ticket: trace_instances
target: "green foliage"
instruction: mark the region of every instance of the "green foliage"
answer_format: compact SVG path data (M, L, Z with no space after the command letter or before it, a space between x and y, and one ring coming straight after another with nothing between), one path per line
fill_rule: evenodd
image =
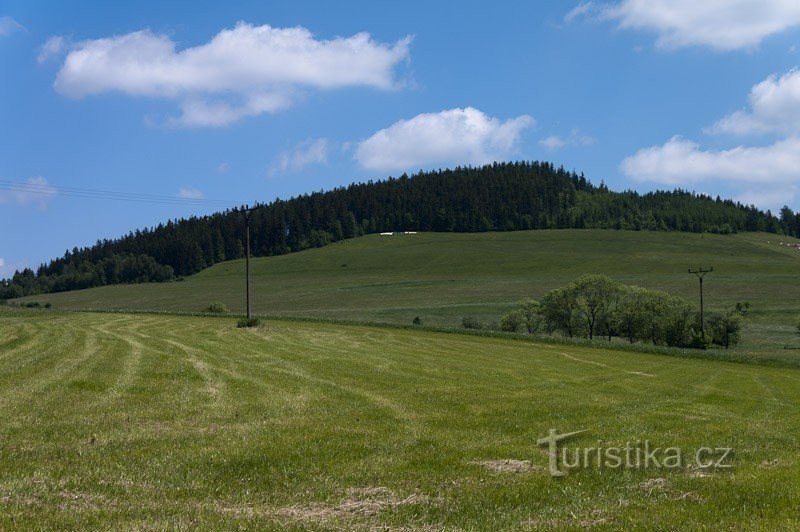
M800 334L800 319L799 317L796 329L797 334Z
M421 317L417 316L414 318L413 317L412 324L415 325L421 325L422 323Z
M538 311L548 332L558 331L568 337L582 337L592 339L601 332L610 341L615 336L621 336L630 342L645 341L653 344L674 347L688 347L692 345L697 313L691 305L682 299L660 291L650 290L634 286L624 286L603 275L584 275L569 285L550 291L543 296Z
M465 329L479 329L483 328L483 324L475 318L467 316L462 318L462 327Z
M24 307L29 308L41 308L42 306L40 302L36 301L32 301L24 303Z
M243 317L238 320L237 324L237 328L255 328L261 325L259 318L249 318Z
M219 314L226 314L230 312L227 307L224 303L218 302L214 302L204 308L200 311L204 313Z
M540 328L542 321L540 314L540 303L533 299L525 299L518 302L516 307L503 318L498 325L499 330L507 332L521 332L529 334L536 333Z
M708 335L704 336L700 330L693 330L692 333L692 339L689 347L693 349L706 350L710 348L712 344L712 340Z
M741 339L741 331L743 326L742 317L735 309L725 314L712 313L706 320L707 332L714 344L724 347L727 349L738 344Z
M504 332L521 332L523 328L524 317L519 309L514 309L503 317L500 322L500 330Z

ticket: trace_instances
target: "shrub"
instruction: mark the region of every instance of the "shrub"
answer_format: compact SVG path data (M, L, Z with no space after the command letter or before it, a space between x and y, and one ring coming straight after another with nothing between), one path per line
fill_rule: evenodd
M524 318L519 309L515 309L502 318L500 325L500 329L505 332L518 332L522 330Z
M219 302L215 302L202 309L202 313L221 314L226 314L229 312L227 306L223 303Z
M50 309L52 308L52 304L48 302L44 306L45 309Z
M797 329L797 333L800 334L800 319L798 319Z
M713 314L707 319L708 333L711 337L711 340L714 344L722 346L727 349L738 344L741 338L742 320L741 315L734 311L724 314Z
M422 323L421 317L417 316L412 320L412 324L415 325L421 325Z
M32 301L24 304L25 307L28 308L41 308L41 304L37 301Z
M237 328L254 328L260 326L260 318L240 318L237 324Z
M462 317L462 327L465 329L482 329L482 324L478 320L472 317Z
M498 331L502 330L501 327L500 323L496 320L492 320L482 325L484 326L480 327L482 328L491 331Z
M703 336L701 332L693 331L692 338L689 348L696 349L707 350L711 345L711 339Z

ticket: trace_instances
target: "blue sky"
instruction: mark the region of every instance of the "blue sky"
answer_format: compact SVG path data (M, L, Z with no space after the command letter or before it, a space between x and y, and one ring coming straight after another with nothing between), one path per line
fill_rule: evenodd
M173 218L218 211L210 201L259 202L422 169L514 159L549 160L617 189L683 188L735 198L765 208L800 207L800 72L800 4L794 0L621 0L605 2L224 2L46 2L6 0L0 8L0 182L27 182L48 195L0 190L0 277L62 254L66 250ZM59 186L204 199L208 204L118 202L71 197Z

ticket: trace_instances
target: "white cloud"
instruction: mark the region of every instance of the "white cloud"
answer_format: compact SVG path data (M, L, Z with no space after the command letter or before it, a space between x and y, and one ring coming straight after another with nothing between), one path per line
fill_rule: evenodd
M182 199L191 199L195 200L204 199L204 194L200 190L184 187L180 187L177 196Z
M15 184L7 186L4 190L0 190L0 203L15 203L23 206L34 205L41 209L45 209L50 200L58 194L57 189L51 186L45 178L38 176L26 180L25 183Z
M735 112L715 123L708 131L712 133L727 133L739 135L774 132L785 133L800 133L800 70L794 69L781 76L772 75L752 88L748 98L749 104L749 109Z
M413 170L437 164L482 164L505 158L517 149L522 131L536 123L531 116L524 115L502 122L498 119L487 115L475 108L469 107L463 109L453 109L434 113L420 114L408 120L401 120L358 143L354 157L363 168L375 170Z
M256 26L241 22L232 29L224 29L205 44L180 50L169 37L146 30L76 44L68 55L56 78L55 87L63 95L76 98L108 92L120 92L128 95L176 99L180 104L183 115L169 122L174 125L219 126L262 113L273 112L291 105L295 95L305 89L333 89L356 86L390 90L398 87L394 72L397 64L409 58L410 37L390 44L376 42L366 33L320 41L304 27L274 28L268 25Z
M644 148L621 162L620 171L633 180L681 186L694 185L702 182L727 184L741 191L737 199L742 202L768 208L775 208L794 201L800 189L800 127L795 121L800 120L800 71L793 70L781 77L771 76L752 88L749 99L750 109L729 115L708 128L705 132L742 134L761 133L784 133L783 137L763 146L739 146L728 149L716 150L703 149L698 143L678 136L673 137L663 145Z
M751 147L741 146L726 150L702 150L697 143L675 136L663 145L646 148L623 160L620 167L623 174L635 180L678 186L693 186L701 182L729 184L736 188L746 187L737 198L741 203L758 205L763 208L776 209L795 201L800 183L800 138L793 136L763 147Z
M21 31L25 29L22 25L12 18L8 16L2 16L0 19L0 37L4 37L8 36L17 31Z
M601 18L616 20L621 28L651 31L657 34L657 46L664 48L676 48L688 46L705 46L722 51L752 48L760 44L763 39L800 25L800 3L796 0L623 0L617 3L604 5L600 11ZM590 11L583 2L572 10L573 18Z
M585 1L580 3L566 14L564 18L564 22L569 23L580 17L584 17L591 16L598 9L594 2L590 1Z
M275 162L270 169L270 174L273 175L289 171L296 172L310 165L327 163L330 146L329 140L325 138L309 139L300 143L291 150L281 152L277 157Z
M581 134L578 129L573 129L569 135L565 137L554 135L549 136L539 141L539 145L550 151L555 151L567 146L587 146L594 143L595 139L589 136Z
M781 189L777 190L773 189L747 190L738 195L735 200L745 205L754 205L759 206L777 211L782 207L793 202L797 196L798 186L792 186L785 189Z
M216 172L220 174L222 174L227 173L230 169L229 163L223 162L219 164L218 164L216 168Z
M28 261L13 262L9 262L2 258L0 258L0 279L8 279L12 277L15 272L23 270L28 267Z
M61 36L52 36L40 47L38 56L37 57L37 62L41 64L49 60L62 54L68 47L67 40Z

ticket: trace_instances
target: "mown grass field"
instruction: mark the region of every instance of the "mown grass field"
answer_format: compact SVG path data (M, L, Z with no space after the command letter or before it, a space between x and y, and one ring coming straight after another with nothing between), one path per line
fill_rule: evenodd
M256 330L236 330L233 318L10 311L0 311L0 528L360 528L371 527L457 529L604 527L787 529L800 528L800 440L800 371L795 370L443 333L335 324L274 321ZM535 445L552 427L562 432L589 429L567 445L608 446L646 439L659 447L732 447L735 453L731 470L585 469L558 480L548 476L546 450Z
M686 272L690 268L714 266L715 272L707 278L706 292L708 308L722 310L740 301L751 301L753 308L741 350L787 353L783 347L800 347L800 337L794 333L800 313L800 251L777 244L795 240L768 234L709 235L681 233L586 230L551 230L476 234L434 233L385 237L373 235L285 256L256 259L252 262L254 311L263 315L321 317L361 321L409 324L416 315L430 326L458 327L464 315L483 320L498 320L523 297L538 297L548 290L567 283L583 273L603 273L623 282L664 290L698 302L698 280ZM58 309L103 309L197 311L212 302L222 301L234 312L244 312L244 260L221 263L179 283L116 286L27 298L51 303Z

